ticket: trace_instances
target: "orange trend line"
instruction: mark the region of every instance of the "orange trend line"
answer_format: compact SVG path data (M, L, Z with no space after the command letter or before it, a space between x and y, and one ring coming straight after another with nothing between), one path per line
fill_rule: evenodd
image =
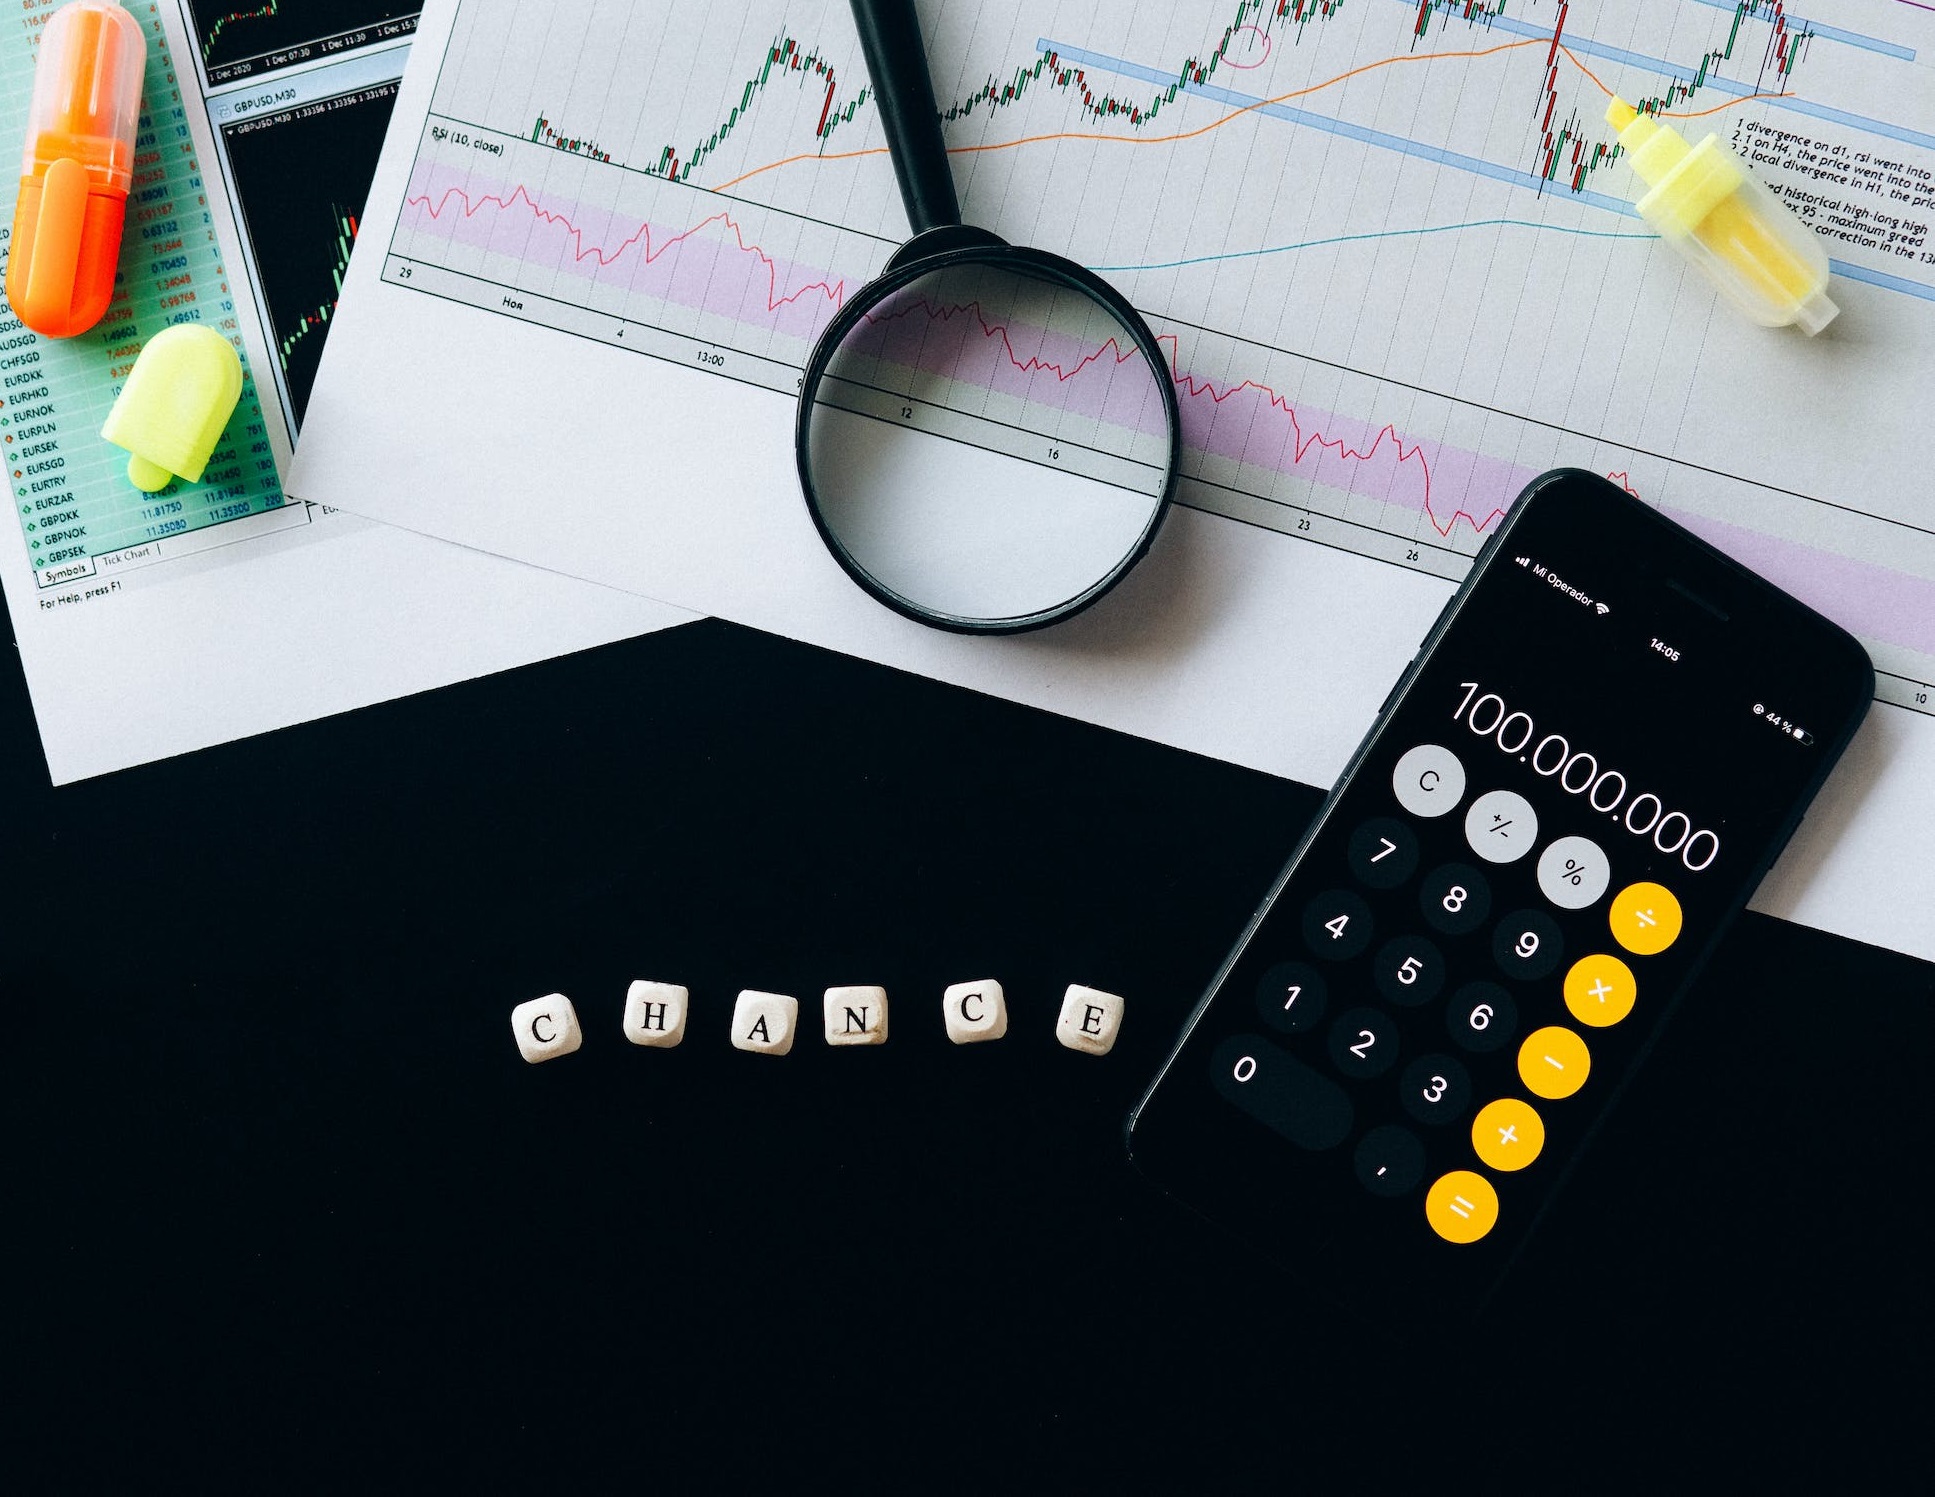
M1795 97L1792 91L1764 91L1744 96L1740 96L1704 110L1694 111L1665 111L1667 117L1682 119L1696 119L1719 113L1746 103L1764 99L1774 99Z
M1545 38L1530 38L1483 49L1397 55L1366 63L1324 81L1249 104L1195 129L1158 136L1133 136L1081 131L1052 132L999 142L950 148L950 154L967 154L1009 149L1028 144L1065 140L1081 140L1138 145L1171 144L1199 137L1261 108L1314 94L1360 75L1395 64L1482 58L1540 44ZM887 153L884 146L843 153L802 153L762 165L717 185L713 190L724 191L771 170L802 162L835 161Z
M1792 97L1792 91L1763 91L1725 101L1718 105L1696 111L1662 111L1664 117L1684 119L1702 118L1759 99ZM1577 69L1609 98L1614 96L1614 91L1580 60L1570 48L1561 43L1559 49Z
M1065 139L1111 141L1139 144L1173 143L1198 137L1259 109L1317 93L1365 73L1396 64L1428 61L1482 58L1536 44L1539 39L1530 38L1485 49L1434 53L1402 54L1371 61L1321 82L1252 103L1197 128L1164 136L1124 136L1093 132L1060 132L1020 138L1014 141L952 148L955 153L971 153L1005 148L1009 146Z

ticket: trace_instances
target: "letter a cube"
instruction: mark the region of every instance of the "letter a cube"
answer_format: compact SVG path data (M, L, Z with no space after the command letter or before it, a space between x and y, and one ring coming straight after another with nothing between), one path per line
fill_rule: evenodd
M745 990L736 999L731 1040L735 1048L756 1053L783 1056L789 1053L793 1045L798 1023L798 1000L790 996Z

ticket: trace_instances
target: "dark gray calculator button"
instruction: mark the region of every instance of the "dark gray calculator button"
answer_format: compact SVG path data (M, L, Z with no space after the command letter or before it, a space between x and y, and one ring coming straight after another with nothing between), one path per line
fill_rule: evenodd
M1402 1073L1399 1084L1401 1103L1409 1114L1422 1123L1437 1125L1455 1121L1463 1114L1470 1101L1471 1083L1465 1067L1453 1057L1441 1054L1427 1054L1412 1061Z
M1433 944L1421 936L1407 934L1395 937L1380 948L1373 962L1373 975L1380 994L1387 1000L1400 1006L1419 1006L1437 998L1447 977L1444 957Z
M1493 952L1500 969L1509 977L1521 980L1536 980L1547 976L1557 968L1563 956L1563 940L1557 922L1539 910L1519 910L1503 918L1494 932Z
M1333 960L1348 960L1362 954L1371 939L1373 922L1369 908L1361 897L1347 890L1331 890L1318 895L1306 905L1303 917L1303 932L1307 946L1320 957Z
M1346 1075L1355 1079L1368 1079L1384 1074L1398 1059L1398 1033L1396 1024L1386 1015L1374 1009L1362 1007L1346 1011L1332 1025L1329 1032L1329 1053L1334 1064Z
M1407 1129L1394 1125L1383 1125L1369 1131L1360 1141L1354 1153L1354 1166L1359 1181L1376 1196L1393 1197L1405 1194L1416 1186L1425 1171L1425 1151L1417 1137Z
M1315 968L1304 962L1292 961L1275 964L1266 971L1258 982L1256 997L1259 1014L1266 1024L1281 1033L1296 1033L1311 1027L1321 1018L1327 995L1325 982Z
M1258 1036L1239 1034L1223 1041L1211 1055L1214 1087L1229 1101L1289 1141L1306 1150L1319 1151L1336 1147L1349 1135L1354 1124L1354 1110L1349 1097L1340 1085Z
M1444 934L1463 934L1477 929L1484 924L1490 911L1491 897L1489 884L1481 872L1470 864L1453 863L1439 866L1426 876L1420 888L1420 909L1427 923Z
M1467 1050L1482 1053L1500 1049L1513 1038L1517 1025L1516 1005L1507 991L1495 983L1480 981L1464 985L1453 994L1446 1011L1447 1028L1454 1041Z
M1353 874L1367 886L1381 890L1396 888L1410 877L1417 867L1419 851L1416 835L1405 823L1394 818L1380 817L1365 822L1352 833L1348 843L1347 856Z

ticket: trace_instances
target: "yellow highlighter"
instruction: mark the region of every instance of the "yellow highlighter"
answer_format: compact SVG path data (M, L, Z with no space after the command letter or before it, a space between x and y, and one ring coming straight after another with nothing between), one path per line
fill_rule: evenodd
M1762 326L1795 325L1812 337L1826 327L1839 310L1827 294L1829 259L1818 236L1748 172L1739 158L1714 134L1691 146L1675 129L1615 97L1605 115L1648 190L1636 203L1639 213L1671 246L1701 269L1726 297Z
M198 482L238 402L243 384L242 364L232 344L211 328L195 324L181 324L161 331L142 350L100 433L106 440L131 451L127 474L132 485L145 492L157 492L176 478Z

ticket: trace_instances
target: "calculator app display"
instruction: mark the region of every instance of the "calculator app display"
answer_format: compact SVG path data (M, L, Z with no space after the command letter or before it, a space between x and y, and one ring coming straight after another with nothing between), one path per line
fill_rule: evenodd
M1495 1278L1727 919L1742 905L1857 724L1873 687L1866 657L1845 633L1593 476L1559 473L1528 489L1456 599L1132 1123L1131 1151L1165 1185L1216 1215L1234 1217L1289 1260L1340 1252L1375 1276L1382 1266L1413 1284L1481 1285Z

